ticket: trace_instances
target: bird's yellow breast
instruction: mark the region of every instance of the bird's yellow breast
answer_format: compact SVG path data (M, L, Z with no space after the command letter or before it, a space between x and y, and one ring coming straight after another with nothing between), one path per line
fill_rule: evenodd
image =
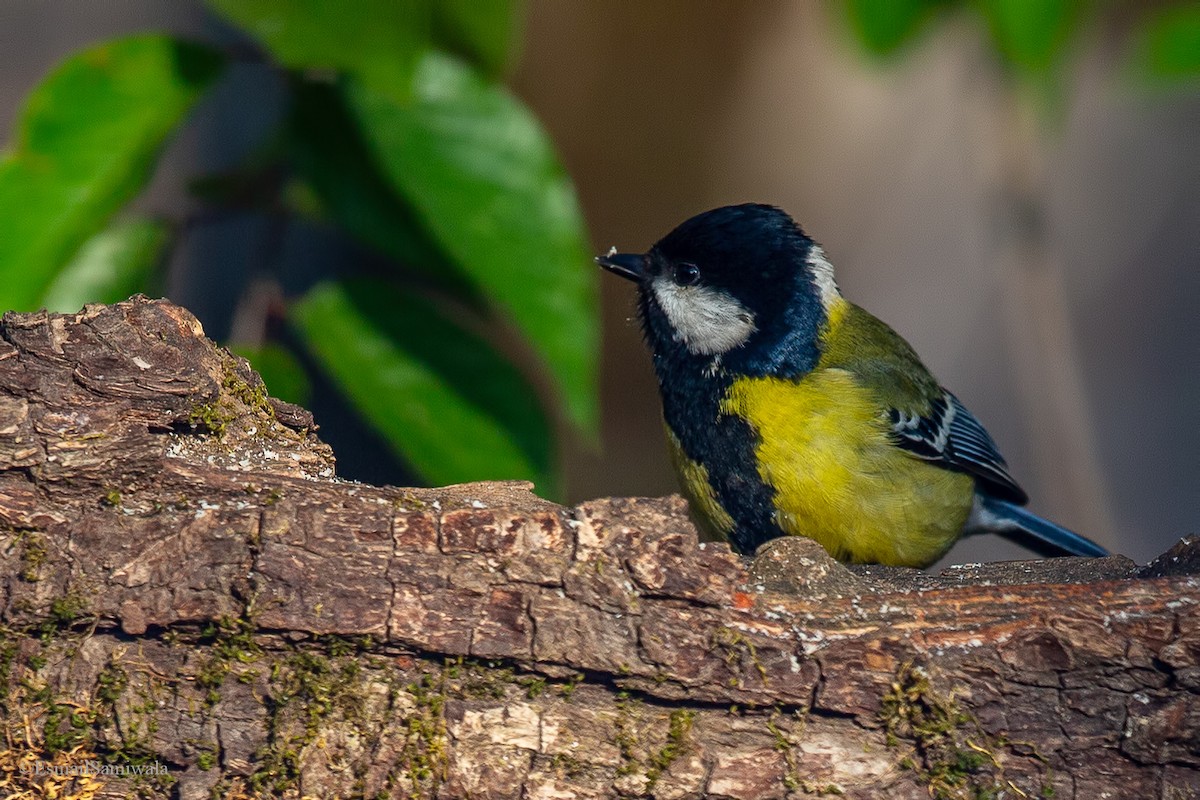
M727 389L720 411L744 418L757 433L756 456L760 478L775 490L774 511L776 524L788 534L812 537L840 560L924 567L942 556L960 534L972 504L974 482L968 475L929 464L904 452L889 441L888 423L877 401L845 369L819 368L797 380L764 377L738 379Z

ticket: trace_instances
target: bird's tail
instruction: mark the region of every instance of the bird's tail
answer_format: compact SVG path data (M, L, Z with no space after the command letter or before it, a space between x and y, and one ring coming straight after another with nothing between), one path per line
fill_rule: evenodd
M968 525L969 529L996 533L1012 539L1036 552L1042 557L1069 556L1101 557L1109 555L1107 551L1087 538L1040 517L1013 503L979 493L975 510Z

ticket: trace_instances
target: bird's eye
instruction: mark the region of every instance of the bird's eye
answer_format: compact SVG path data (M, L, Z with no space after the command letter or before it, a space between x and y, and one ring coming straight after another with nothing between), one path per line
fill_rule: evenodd
M699 280L700 274L700 270L696 265L689 263L682 263L675 266L674 271L674 280L677 285L684 286L689 286L694 284Z

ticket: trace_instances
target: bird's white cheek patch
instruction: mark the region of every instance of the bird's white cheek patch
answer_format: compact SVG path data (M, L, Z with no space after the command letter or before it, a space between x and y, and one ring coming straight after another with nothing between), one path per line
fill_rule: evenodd
M690 352L696 355L717 355L725 353L745 343L756 329L753 314L734 298L726 293L709 287L699 286L680 286L667 278L658 278L651 283L651 288L658 303L671 324L677 340L684 344Z

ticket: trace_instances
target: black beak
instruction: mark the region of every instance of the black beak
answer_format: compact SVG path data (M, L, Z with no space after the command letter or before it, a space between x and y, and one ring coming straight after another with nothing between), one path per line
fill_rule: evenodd
M615 249L607 254L595 258L596 263L611 273L635 282L639 282L645 274L646 256L642 254L630 254L616 253Z

